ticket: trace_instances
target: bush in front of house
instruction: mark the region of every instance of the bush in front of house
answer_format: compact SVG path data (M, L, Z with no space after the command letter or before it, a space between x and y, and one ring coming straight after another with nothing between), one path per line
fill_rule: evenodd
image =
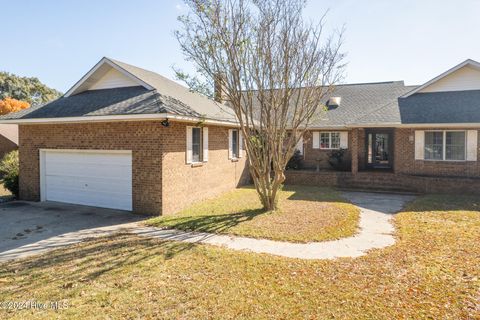
M289 169L299 170L303 168L303 157L300 151L298 150L296 150L293 155L288 162L286 167L287 171Z
M19 189L19 163L18 150L16 150L6 154L0 162L0 173L2 174L4 187L12 193L16 197L18 197Z
M340 149L336 150L332 150L328 155L329 156L328 161L332 168L339 171L349 171L351 166L351 162L349 158L347 153L347 149Z

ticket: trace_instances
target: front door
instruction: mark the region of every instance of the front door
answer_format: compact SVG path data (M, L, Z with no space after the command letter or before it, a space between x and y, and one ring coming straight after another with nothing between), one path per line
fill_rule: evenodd
M366 144L367 148L366 152L367 160L367 167L374 169L392 169L393 160L393 131L389 130L366 130Z

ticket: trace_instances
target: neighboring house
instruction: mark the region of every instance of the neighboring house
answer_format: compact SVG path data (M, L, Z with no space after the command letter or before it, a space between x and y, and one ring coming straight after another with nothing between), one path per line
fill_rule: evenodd
M0 122L18 124L20 137L20 198L27 200L49 200L129 210L153 214L170 214L194 202L233 189L249 180L241 136L234 113L224 105L197 94L155 73L107 58L103 59L62 97L43 106L35 107L1 117ZM477 158L480 123L480 63L467 60L421 86L405 86L402 81L363 84L339 85L323 102L329 109L316 117L307 133L297 146L303 154L307 167L329 169L328 154L333 150L344 148L351 163L350 172L338 172L331 170L287 171L287 182L320 185L401 189L409 191L480 192L480 166Z
M170 214L194 202L233 189L249 180L241 138L233 112L223 105L191 92L182 86L155 73L104 57L61 98L42 106L34 107L4 116L2 122L19 123L20 181L20 198L27 200L47 200L127 210L149 214Z
M14 124L0 124L0 160L8 153L14 150L18 150L18 126Z

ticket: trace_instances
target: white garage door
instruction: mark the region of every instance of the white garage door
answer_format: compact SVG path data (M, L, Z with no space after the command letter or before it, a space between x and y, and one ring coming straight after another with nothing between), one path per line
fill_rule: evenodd
M123 152L112 151L50 150L41 150L41 194L42 200L54 201L125 210L132 210L132 156L130 151Z

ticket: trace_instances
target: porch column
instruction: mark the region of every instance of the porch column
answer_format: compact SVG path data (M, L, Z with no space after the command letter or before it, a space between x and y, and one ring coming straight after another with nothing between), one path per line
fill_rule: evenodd
M354 175L358 173L358 162L359 142L359 136L358 129L354 128L351 132L352 136L351 141L351 171Z

